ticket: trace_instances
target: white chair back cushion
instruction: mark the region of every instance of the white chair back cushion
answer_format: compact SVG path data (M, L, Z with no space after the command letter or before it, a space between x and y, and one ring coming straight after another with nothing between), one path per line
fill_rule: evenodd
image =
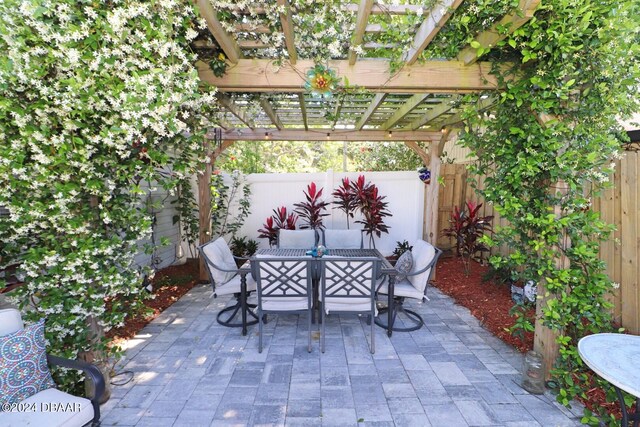
M278 245L279 248L294 249L310 249L314 247L316 243L315 230L286 230L282 229L279 230Z
M411 273L424 269L428 264L432 262L436 254L435 247L423 240L417 240L413 245L412 253L413 259L413 266ZM409 276L407 277L413 286L423 294L425 290L431 273L431 267L422 273L414 276Z
M362 246L362 235L361 230L342 230L328 229L324 231L325 243L324 243L327 248L334 249L360 249Z
M216 269L211 263L221 268L231 270L236 270L237 266L232 253L223 237L219 237L219 238L203 247L202 250L206 257L211 262L206 262L212 277L216 285L223 285L232 279L237 274L234 272L226 272Z
M24 325L22 321L20 312L16 309L4 309L0 311L0 337L8 335L24 329Z

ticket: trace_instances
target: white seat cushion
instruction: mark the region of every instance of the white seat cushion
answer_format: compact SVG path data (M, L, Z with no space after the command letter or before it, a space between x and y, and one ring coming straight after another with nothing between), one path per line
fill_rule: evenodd
M216 295L220 296L233 294L241 292L241 275L235 275L231 280L221 285L216 285L215 290ZM247 292L254 291L256 290L256 282L250 274L246 275Z
M394 296L401 297L407 297L422 300L424 296L424 292L418 290L410 283L408 279L404 279L394 285ZM388 281L386 277L385 277L378 290L378 293L388 295Z
M293 311L308 310L308 297L291 297L283 298L264 297L262 300L262 309L266 311Z
M369 313L371 310L371 302L370 298L364 297L349 298L331 297L327 297L326 301L323 301L323 308L326 314L333 312L365 312ZM377 308L374 301L374 316L377 316Z
M94 416L94 411L90 400L83 398L70 395L54 388L50 388L42 391L24 400L18 404L23 411L17 412L0 412L0 425L4 427L44 426L51 427L70 427L83 426L91 421Z

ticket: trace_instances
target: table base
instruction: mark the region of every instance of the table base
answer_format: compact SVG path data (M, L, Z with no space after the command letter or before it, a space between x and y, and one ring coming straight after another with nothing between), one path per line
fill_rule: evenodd
M628 413L624 397L621 391L618 387L614 386L619 402L621 409L622 415L621 426L628 427L630 421L634 422L633 423L633 427L639 427L640 423L640 414L638 411L640 408L640 398L636 398L635 409L633 414Z

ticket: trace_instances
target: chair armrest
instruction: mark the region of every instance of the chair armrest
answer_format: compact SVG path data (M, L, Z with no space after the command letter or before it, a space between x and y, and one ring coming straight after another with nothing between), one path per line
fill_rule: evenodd
M94 396L90 397L94 411L93 423L97 425L100 419L100 401L105 390L105 382L103 374L97 366L83 361L63 358L51 355L47 355L47 359L50 364L66 368L83 371L91 380L94 386Z

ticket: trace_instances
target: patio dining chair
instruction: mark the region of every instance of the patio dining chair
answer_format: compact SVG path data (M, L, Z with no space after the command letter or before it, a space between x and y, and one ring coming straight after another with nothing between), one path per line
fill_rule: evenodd
M376 258L354 258L325 256L319 260L321 266L320 275L320 293L319 297L322 311L321 318L321 352L325 352L325 315L332 313L368 313L371 327L370 352L375 354L375 335L373 318L377 315L375 296L376 280L380 266L380 260Z
M231 327L242 327L248 325L253 325L257 323L257 319L254 313L247 308L256 308L255 304L248 304L246 300L250 292L255 291L256 287L256 283L251 275L246 275L246 293L244 296L241 291L241 275L238 274L238 268L235 260L244 258L235 257L222 236L199 247L199 250L207 270L214 293L214 297L226 295L233 295L235 299L234 304L221 310L217 316L218 323L224 326ZM243 325L243 323L235 320L236 314L245 312L255 318L255 319Z
M331 229L327 229L321 231L323 245L330 249L363 249L363 234L362 230L354 229L341 230Z
M311 340L312 296L313 290L312 286L313 266L314 261L310 258L290 257L276 257L265 255L257 255L250 260L257 282L257 292L258 298L257 313L259 328L259 354L263 348L263 332L264 314L269 313L306 313L308 321L308 351L311 352Z
M317 246L318 242L318 235L315 229L293 230L280 229L278 232L277 248L294 249L311 249Z
M83 361L67 359L46 354L46 345L44 336L45 320L25 326L17 309L2 309L0 313L0 407L0 425L5 426L98 426L100 422L100 402L105 389L104 377L98 367ZM93 392L90 398L78 397L58 390L49 371L49 365L81 371L91 380Z
M399 272L394 275L395 283L391 307L380 308L380 315L376 319L375 323L386 329L388 316L381 316L392 309L392 330L402 332L418 330L423 326L424 322L421 316L417 313L404 307L405 298L411 298L422 301L426 298L427 286L435 270L435 266L442 251L423 240L418 239L413 245L413 250L405 252L404 256L410 259L412 263L411 269L407 272ZM388 295L389 279L385 278L378 286L377 294ZM405 315L409 326L403 327L395 326L395 320L400 313ZM396 264L396 269L402 261L401 257Z

